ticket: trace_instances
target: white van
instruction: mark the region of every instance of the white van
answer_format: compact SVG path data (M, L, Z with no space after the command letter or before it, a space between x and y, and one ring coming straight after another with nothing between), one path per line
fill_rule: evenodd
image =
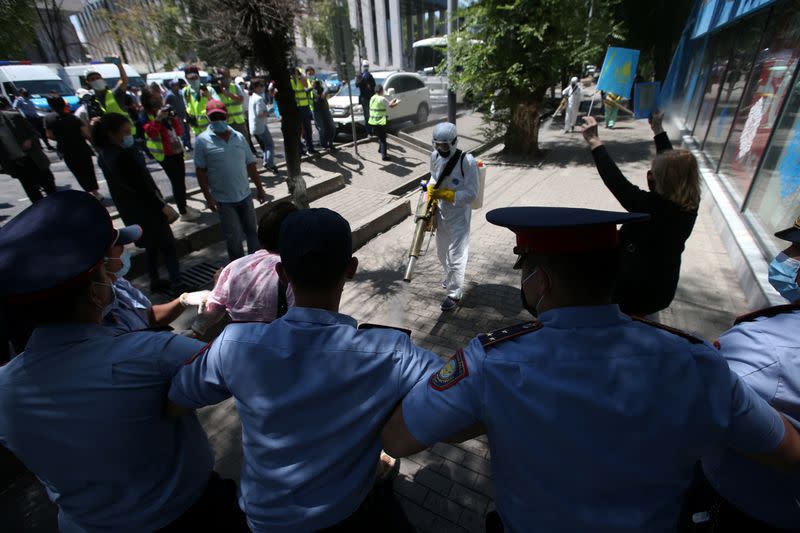
M34 65L27 61L0 61L0 93L12 102L21 89L27 89L40 115L44 115L50 111L46 98L49 93L54 91L60 94L69 106L71 110L75 110L79 105L78 98L74 96L74 90L62 80L55 69L47 65L38 64Z
M154 82L158 83L160 85L173 80L178 80L182 79L185 80L185 72L180 70L151 73L146 76L147 84L149 85ZM200 70L199 73L201 83L204 84L208 83L210 76L207 71Z
M88 88L85 78L86 71L96 71L106 80L108 88L114 88L119 80L119 71L117 65L112 63L91 63L93 64L76 65L68 66L64 68L68 75L72 86L75 90L82 88ZM145 85L145 80L130 64L123 64L123 67L128 77L128 86L132 87Z

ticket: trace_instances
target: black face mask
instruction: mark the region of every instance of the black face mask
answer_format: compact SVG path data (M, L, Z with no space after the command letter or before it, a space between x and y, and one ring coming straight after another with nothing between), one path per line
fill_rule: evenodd
M534 317L538 317L538 312L535 307L530 305L527 300L524 289L520 289L520 293L521 301L523 309L527 310Z
M437 153L443 158L449 158L450 154L450 151L444 151L437 149Z
M520 295L522 307L534 316L534 317L538 317L538 311L535 306L530 305L530 304L527 300L524 290L524 286L533 275L535 273L535 269L529 276L522 281L520 289Z

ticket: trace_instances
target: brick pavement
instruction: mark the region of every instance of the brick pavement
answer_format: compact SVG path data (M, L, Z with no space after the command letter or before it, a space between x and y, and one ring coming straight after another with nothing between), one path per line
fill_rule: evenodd
M535 164L514 162L495 151L483 157L489 164L485 208L473 212L470 261L468 265L465 296L460 307L446 315L437 307L444 294L439 284L442 275L435 253L435 242L420 261L413 281L408 285L401 280L413 227L411 217L364 245L357 253L361 263L355 280L345 287L341 309L358 320L410 327L416 342L444 357L465 344L476 334L527 319L519 303L519 274L512 270L514 234L485 222L485 212L492 208L510 205L566 205L618 209L618 204L604 187L579 134L565 135L555 129L542 132L542 146L548 151L545 161ZM422 532L482 531L484 515L493 505L495 489L491 474L491 453L487 438L480 437L458 445L440 444L402 461L400 475L395 482L395 491L414 525ZM744 299L718 236L713 229L707 207L702 205L695 231L687 244L681 281L674 304L660 315L663 322L698 331L710 339L720 334L744 307ZM241 463L241 429L232 400L199 411L216 454L216 468L224 475L238 480ZM654 151L646 124L623 121L615 132L600 131L624 173L641 186L645 185L645 170ZM348 205L344 194L322 200L354 217L361 193L355 183L343 190L352 192L353 203ZM224 246L220 243L192 255L194 261L223 258ZM406 197L416 203L414 192ZM362 178L371 179L368 171Z
M409 285L401 280L413 228L410 218L358 250L360 270L353 282L346 286L341 309L360 320L412 328L414 341L444 357L454 352L478 333L526 320L519 301L519 273L512 270L514 238L510 231L487 223L484 216L491 208L515 205L553 205L621 209L600 179L580 134L565 135L556 128L541 132L542 147L548 152L545 160L539 164L515 163L494 150L482 158L489 164L485 208L473 212L465 295L460 307L446 315L437 307L445 292L440 288L441 273L434 247L419 262L415 277ZM441 444L405 460L394 488L413 523L421 532L458 531L482 531L485 512L491 507L494 496L488 440L480 438L457 445ZM687 243L680 286L672 306L658 315L661 322L716 338L746 306L720 239L713 227L708 207L702 204L695 231ZM645 188L645 174L654 151L648 125L625 120L616 131L601 130L601 135L624 173L634 182Z

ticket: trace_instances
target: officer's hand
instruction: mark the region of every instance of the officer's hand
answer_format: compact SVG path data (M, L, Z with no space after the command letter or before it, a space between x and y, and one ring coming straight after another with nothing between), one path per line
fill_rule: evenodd
M21 143L20 147L22 151L26 152L30 151L33 145L32 146L32 141L31 139L27 139Z
M429 185L427 190L430 198L435 199L439 199L448 201L454 204L455 198L455 191L451 189L439 188L435 188L434 185Z
M583 137L590 146L593 149L602 144L599 137L597 120L591 116L583 117L584 126L582 130Z
M265 192L263 188L259 188L256 193L257 199L258 200L260 204L264 204L266 200L266 196Z
M664 131L662 124L663 121L664 113L660 111L656 111L649 117L648 121L650 125L654 135L658 135Z

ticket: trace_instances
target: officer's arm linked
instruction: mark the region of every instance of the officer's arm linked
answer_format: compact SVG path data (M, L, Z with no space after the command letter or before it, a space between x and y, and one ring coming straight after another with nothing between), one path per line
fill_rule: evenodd
M723 444L760 462L778 469L800 469L800 435L789 421L748 385L732 370L725 368L731 378L729 393L725 396L730 399L731 419L726 431Z
M415 453L438 442L460 442L481 433L483 377L483 360L485 353L475 339L468 348L458 351L435 372L417 383L395 410L382 431L383 448L393 456L400 457Z
M228 389L222 368L226 350L225 336L224 331L221 336L211 344L204 347L182 365L172 379L169 391L166 412L172 415L180 415L197 408L219 403L231 397L231 393Z
M750 455L756 460L774 468L780 470L800 470L800 435L791 423L783 415L779 413L780 418L783 424L785 433L783 438L777 448L765 453Z

